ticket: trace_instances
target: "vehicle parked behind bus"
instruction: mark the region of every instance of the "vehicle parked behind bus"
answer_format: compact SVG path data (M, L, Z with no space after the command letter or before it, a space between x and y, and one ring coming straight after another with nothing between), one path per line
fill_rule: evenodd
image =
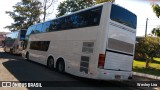
M62 16L55 19L33 25L28 28L26 35L25 43L25 47L23 53L23 57L28 59L45 65L52 69L54 68L60 72L66 72L76 76L95 79L108 80L126 80L132 76L132 65L134 53L136 34L137 16L133 13L122 7L111 3L104 3L95 6L72 13L68 15Z
M25 38L26 32L28 30L23 29L21 30L15 31L10 33L6 35L4 42L4 51L7 52L14 54L21 54L23 49L23 43Z

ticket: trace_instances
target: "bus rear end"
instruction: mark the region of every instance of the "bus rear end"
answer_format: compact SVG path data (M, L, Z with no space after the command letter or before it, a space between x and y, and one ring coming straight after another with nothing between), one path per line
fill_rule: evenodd
M24 41L25 39L27 29L26 31L26 29L22 29L21 31L20 29L19 42L19 46L18 44L17 49L19 49L20 53L22 53Z
M126 80L131 77L132 77L132 68L134 52L136 35L136 29L137 19L136 15L129 11L119 6L112 4L111 6L110 17L107 27L105 34L106 36L106 40L105 38L106 44L105 53L101 54L99 54L98 68L100 68L100 73L99 77L102 79L121 80Z

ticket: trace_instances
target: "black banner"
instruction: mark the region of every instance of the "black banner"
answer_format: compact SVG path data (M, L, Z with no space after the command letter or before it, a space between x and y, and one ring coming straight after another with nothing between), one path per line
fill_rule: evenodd
M0 81L0 87L160 87L160 81L100 81L92 80L94 81L90 80L92 81Z

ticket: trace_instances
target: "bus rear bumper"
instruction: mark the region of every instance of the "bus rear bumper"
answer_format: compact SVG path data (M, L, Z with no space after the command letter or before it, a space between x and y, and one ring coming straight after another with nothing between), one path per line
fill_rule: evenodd
M25 60L26 58L26 54L24 50L22 52L22 56Z
M127 80L131 78L132 76L132 72L130 71L119 71L107 70L101 69L100 68L99 73L97 77L97 79L106 80Z

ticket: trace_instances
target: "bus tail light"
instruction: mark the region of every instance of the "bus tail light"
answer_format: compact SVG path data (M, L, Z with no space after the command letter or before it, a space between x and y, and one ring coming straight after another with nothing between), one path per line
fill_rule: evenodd
M19 45L17 45L17 50L19 47Z
M98 67L98 68L102 68L100 69L104 68L105 58L105 54L99 54Z

